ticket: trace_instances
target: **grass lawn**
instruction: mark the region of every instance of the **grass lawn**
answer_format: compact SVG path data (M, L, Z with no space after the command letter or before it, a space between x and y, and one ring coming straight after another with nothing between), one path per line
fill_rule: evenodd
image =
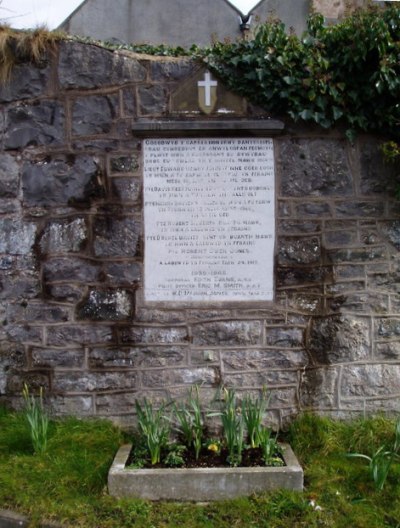
M65 526L95 528L126 528L219 527L294 528L298 527L383 528L400 528L400 463L393 464L383 492L375 489L366 461L345 457L348 452L360 452L370 455L382 444L392 442L394 437L394 421L381 417L346 423L305 415L295 422L285 439L289 441L305 471L305 493L281 491L207 505L160 503L152 503L141 500L117 500L107 495L106 482L108 469L119 446L125 439L119 430L106 421L68 419L50 423L48 450L44 455L34 455L26 422L23 415L0 408L0 508L14 510L28 515L32 520L32 528L44 520L56 520Z

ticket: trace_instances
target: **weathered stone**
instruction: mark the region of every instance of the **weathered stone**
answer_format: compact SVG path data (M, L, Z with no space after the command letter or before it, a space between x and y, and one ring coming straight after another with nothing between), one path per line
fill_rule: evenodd
M140 283L142 279L142 274L141 265L134 262L126 261L124 262L107 262L103 264L103 268L106 279L106 283L111 286L124 287L134 287L135 283Z
M335 212L338 217L352 217L356 218L363 217L375 217L379 218L383 216L384 210L384 202L378 202L374 201L366 202L368 201L359 202L352 200L353 201L339 202L335 205Z
M356 231L344 231L340 230L342 231L326 232L324 237L325 239L325 247L339 247L354 244L357 242L357 235Z
M57 416L93 416L94 412L93 397L91 396L53 396L50 403L52 408L54 412Z
M186 359L186 347L178 346L160 346L156 347L129 347L107 348L94 348L89 351L89 366L92 368L116 368L127 367L131 368L168 367L179 366L185 363Z
M184 79L190 75L194 68L193 61L181 58L177 59L171 57L161 61L150 61L150 72L151 78L158 82L178 81Z
M326 409L338 407L338 389L339 371L335 368L317 368L315 369L308 369L304 372L300 388L300 401L302 409Z
M151 388L167 387L177 385L200 385L202 384L215 386L219 385L220 379L219 371L214 367L210 367L206 368L195 368L152 370L142 372L142 382L144 387Z
M339 265L334 267L334 271L335 277L340 280L340 279L344 279L365 278L365 267L361 265L356 265L348 264L350 265L343 264L345 265Z
M110 257L114 258L123 257L133 257L138 256L140 250L139 246L140 226L139 222L132 218L101 217L97 217L94 223L94 248L95 256L100 257Z
M131 178L114 177L111 181L112 191L113 196L118 200L122 202L139 202L141 199L141 185L139 180Z
M341 393L346 397L369 397L398 394L398 389L400 385L400 365L380 364L373 364L369 365L354 365L344 367L341 380Z
M281 187L282 195L295 197L304 196L342 196L352 194L352 177L346 150L346 145L344 141L332 140L322 140L318 139L312 140L295 139L288 141L282 141L280 148L280 157L279 166L281 173Z
M224 372L233 371L244 371L249 370L266 371L272 368L289 369L293 369L302 368L307 365L308 361L307 356L304 350L293 351L291 350L272 350L267 349L263 350L229 350L221 352L221 356Z
M35 368L79 368L83 367L85 359L85 354L83 349L53 349L33 347L31 351L32 365Z
M189 361L190 365L199 366L220 365L220 353L213 349L192 349L189 353Z
M319 295L304 293L294 293L288 292L287 301L288 299L288 306L293 309L295 309L303 313L310 314L317 314L322 312L323 306L323 296Z
M95 321L98 320L121 321L130 318L133 312L133 308L134 302L131 294L124 290L110 290L104 291L96 289L90 289L86 296L78 305L76 311L76 318L84 320L86 319Z
M0 198L15 198L18 194L19 182L20 170L20 166L15 157L10 155L6 153L3 153L0 158Z
M18 218L14 219L8 218L0 219L0 253L7 253L13 255L28 255L32 250L35 242L36 230L36 225L33 223L26 222Z
M188 335L186 327L171 327L167 328L155 327L135 327L121 327L119 331L120 339L121 343L144 344L157 343L161 344L184 343L188 341Z
M397 250L400 251L400 221L395 221L391 222L386 222L381 225L381 229L384 235Z
M138 307L135 312L135 320L139 322L153 323L164 324L170 324L172 325L186 322L186 316L184 312L174 311L170 311L153 308L146 309L148 308Z
M75 302L81 299L82 295L82 285L56 284L52 284L44 283L45 289L46 298L56 301L65 302Z
M400 340L388 342L380 343L376 343L375 348L375 356L377 359L388 360L396 360L396 361L400 359Z
M64 107L55 101L41 101L36 104L32 105L21 103L16 106L9 109L7 115L7 127L4 138L4 145L5 149L18 149L28 147L26 146L58 145L62 144L65 135L64 130L64 124L65 116Z
M223 381L226 386L252 389L257 387L261 389L267 386L269 390L274 385L298 385L298 377L297 372L285 370L286 371L272 370L267 371L245 372L233 374L231 373L224 373Z
M266 327L266 344L269 346L273 346L283 348L291 348L300 347L300 348L304 346L304 330L300 328L292 327L294 328L282 327Z
M99 165L91 156L83 155L77 157L60 156L52 159L38 162L26 163L23 168L22 181L22 186L24 203L29 206L44 206L89 204L93 199L103 196L104 188L99 179Z
M135 392L131 392L120 394L98 394L96 397L96 408L99 414L102 415L129 413L133 414L135 407L135 403L136 399L140 398L143 393L134 391ZM131 414L129 428L133 428L135 422ZM156 405L156 399L148 395L154 405Z
M334 263L349 262L359 263L360 262L366 262L381 259L387 258L387 249L381 246L376 247L366 247L362 248L342 249L335 250L331 249L327 252L329 260Z
M285 219L278 222L278 228L279 232L283 235L289 235L287 234L296 235L300 235L309 233L313 233L321 231L321 223L309 220L310 221L289 220Z
M205 310L200 308L198 309L189 309L186 311L187 319L193 322L208 322L212 320L217 320L230 319L235 316L232 311L221 309L207 309Z
M83 392L92 392L110 390L130 390L136 388L137 384L137 374L134 372L124 373L118 372L100 372L56 371L53 377L54 390L60 392L72 393Z
M16 271L3 274L0 283L0 299L14 300L16 301L29 299L38 297L42 292L40 280L37 274L38 273L26 272L22 270L19 272Z
M140 86L138 90L139 96L139 108L141 115L162 115L166 112L167 106L167 95L165 89L162 85L150 85L146 86Z
M21 371L26 365L26 357L23 348L14 343L8 343L4 341L0 345L0 395L4 395L6 392L7 384L9 376L15 371Z
M140 64L136 58L124 56L96 46L91 46L73 42L63 41L60 45L60 53L58 73L61 87L66 89L79 88L87 89L100 87L115 84L122 84L128 82L133 82L144 81L146 74L146 70Z
M400 292L400 272L396 272L390 273L375 273L368 277L368 284L370 289L382 291L392 293Z
M69 219L53 221L49 222L40 237L39 243L40 249L42 254L61 253L72 253L81 251L85 246L87 242L88 236L86 224L84 218L78 218L74 219Z
M333 311L348 312L346 311L380 314L389 312L389 299L388 295L381 294L373 292L351 292L353 293L344 294L329 300L328 305Z
M312 321L308 349L314 360L320 364L325 364L344 363L368 359L370 352L369 324L367 320L342 315L337 317L336 315L322 318L314 318Z
M286 218L291 216L292 215L291 206L291 202L283 200L278 200L278 217L281 218Z
M215 322L193 325L192 330L193 344L197 346L206 345L216 346L255 345L261 344L261 334L262 330L260 321L226 321L224 322Z
M352 280L354 281L337 282L330 284L326 284L326 294L338 294L343 292L347 293L351 293L355 291L361 291L365 290L366 284L365 280Z
M139 167L138 157L133 155L128 156L124 156L112 157L110 161L110 167L112 173L131 173L136 171Z
M47 345L52 346L63 347L71 345L76 345L80 346L84 345L97 344L112 343L114 340L114 335L113 330L108 326L98 325L90 324L92 325L70 326L54 326L48 334L47 339Z
M321 260L321 251L320 242L317 237L309 238L285 238L281 237L279 241L279 253L278 258L279 264L285 265L286 264L307 264L316 263Z
M43 277L45 282L69 281L86 283L95 281L98 279L99 271L99 263L92 262L92 261L79 258L53 258L45 262L43 268Z
M277 286L280 287L289 286L297 286L322 283L326 281L332 273L330 268L321 266L311 267L301 266L303 267L283 268L277 268Z
M50 323L60 323L68 321L70 317L70 314L68 309L64 307L55 305L47 304L41 301L26 301L16 304L10 304L7 308L7 321L10 323L33 323L37 322Z
M47 82L48 84L50 73L50 67L48 63L43 61L39 66L34 67L30 61L26 63L13 65L11 76L9 81L0 85L0 103L15 101L19 100L28 99L46 94Z
M400 318L382 318L375 320L375 333L377 338L380 339L396 338L400 336Z
M32 394L38 393L41 388L44 389L45 394L49 394L50 382L50 378L49 374L41 371L18 371L20 372L10 374L7 381L6 393L19 395L21 394L25 384L28 386Z
M118 110L118 100L117 96L99 96L94 95L90 96L82 97L76 99L72 108L72 134L77 136L103 134L109 133Z
M43 329L40 327L31 326L28 324L10 324L5 327L6 334L10 341L13 341L14 343L35 344L41 344L43 341Z
M307 203L303 203L296 206L296 212L299 217L306 217L308 216L313 217L318 216L319 218L324 217L328 217L332 216L332 212L329 203L313 202L309 202Z
M374 193L388 193L392 196L395 191L396 183L396 173L394 164L384 163L382 152L378 141L365 141L361 146L361 155L360 159L361 165L361 192L365 195L370 195Z
M136 111L137 106L136 97L136 91L131 87L122 90L122 116L129 118L136 117L137 112Z

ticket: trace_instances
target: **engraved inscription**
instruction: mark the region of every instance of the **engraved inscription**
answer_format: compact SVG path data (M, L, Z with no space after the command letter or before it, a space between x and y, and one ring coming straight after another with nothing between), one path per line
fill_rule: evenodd
M144 213L145 235L145 301L256 301L273 300L273 260L275 236L275 208L273 143L271 139L261 138L204 138L198 139L153 139L144 141Z

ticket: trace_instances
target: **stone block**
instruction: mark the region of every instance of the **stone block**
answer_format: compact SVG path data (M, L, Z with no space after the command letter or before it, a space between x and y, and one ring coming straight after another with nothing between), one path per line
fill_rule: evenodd
M115 156L111 158L110 163L110 168L112 173L132 173L136 172L139 167L139 163L137 155L126 155L124 156Z
M91 201L104 195L104 188L99 178L100 172L98 164L93 157L86 155L80 156L61 156L45 161L26 163L23 168L22 179L23 201L27 206L68 206L90 204Z
M33 347L31 351L31 359L33 368L70 368L68 369L81 368L84 366L85 354L83 349L53 349L38 347Z
M129 261L125 261L123 262L105 262L103 265L103 271L106 278L106 283L111 286L122 287L128 287L132 288L136 283L140 283L142 280L142 272L141 265L135 262Z
M106 369L127 367L132 368L153 368L181 366L187 362L187 348L184 346L155 346L150 347L130 347L106 348L102 347L89 349L89 364L90 368L108 368Z
M313 318L311 326L308 349L313 358L317 363L325 365L340 363L346 363L363 360L371 356L370 343L370 329L368 319L356 318L346 315L334 315L320 318Z
M4 146L6 150L11 150L22 149L28 146L59 146L64 142L65 138L64 126L65 118L65 113L64 108L59 102L46 100L47 101L41 101L36 104L20 103L16 106L10 108L7 113L7 125L4 137Z
M352 183L352 176L346 149L345 141L326 139L316 139L312 140L306 139L293 139L280 142L280 153L278 167L281 177L281 195L290 197L313 196L344 196L353 194Z
M122 321L128 319L132 316L134 305L134 300L132 294L123 289L113 290L108 290L90 289L84 298L77 307L76 312L76 317L78 320L109 321Z
M335 206L335 212L338 217L347 217L356 218L365 217L380 218L384 215L385 205L383 202L369 201L356 201L352 200L350 201L337 202Z
M378 360L389 361L398 361L400 358L400 340L396 340L398 341L394 341L379 343L379 342L375 344L375 356Z
M332 273L331 268L322 266L309 267L307 266L296 267L278 267L277 272L277 287L287 287L307 285L316 285L328 281Z
M2 83L0 87L0 103L4 103L8 102L34 98L46 94L50 75L51 68L47 61L43 61L38 65L33 66L31 61L14 65L12 71L10 79L7 83Z
M377 339L386 339L399 338L400 334L400 318L390 317L385 318L379 318L375 320L375 335Z
M149 370L142 372L142 380L143 386L150 389L155 388L160 388L178 385L186 385L191 386L195 384L200 385L204 384L205 385L217 386L220 382L220 374L218 369L214 367L205 367L201 368L166 369L158 370Z
M166 324L174 325L175 324L183 323L186 321L186 317L185 312L161 310L161 309L137 307L135 313L135 321L147 323Z
M151 79L157 82L165 82L185 80L189 76L196 66L193 61L188 58L163 57L163 60L153 60L149 62Z
M100 394L96 395L96 409L98 414L105 416L112 414L116 415L129 412L133 415L135 411L135 401L141 396L142 392L141 393L134 391L135 392L130 392L110 394ZM135 422L132 415L129 420L129 428L133 428ZM152 404L156 404L155 399L151 398Z
M53 284L45 283L44 285L46 298L56 301L63 302L74 303L82 298L82 285L57 284Z
M20 169L20 165L17 161L15 157L10 155L6 153L2 153L0 160L0 199L11 198L16 198L18 194L19 185Z
M344 367L341 380L341 392L344 397L370 397L390 395L398 395L400 384L400 365L382 364L372 364L368 365L353 365Z
M311 409L315 410L322 409L328 409L337 408L338 404L338 392L339 368L314 368L312 369L306 369L303 375L300 387L300 402L302 410Z
M319 217L317 218L326 217L332 217L332 211L331 207L328 203L322 202L306 202L296 206L296 212L299 218L310 217Z
M53 387L56 392L67 393L86 393L102 391L119 390L131 390L137 388L137 374L134 372L98 372L76 371L56 371L53 376Z
M43 330L41 327L31 326L28 324L10 324L6 325L5 330L7 338L11 341L18 344L41 344L43 341Z
M88 240L88 235L86 223L83 218L74 218L76 219L55 220L49 221L40 236L39 241L40 250L42 254L63 253L74 253L79 252L84 249Z
M400 272L396 271L394 272L385 272L381 273L379 272L368 276L368 287L371 289L389 293L396 293L400 292Z
M25 384L29 387L32 394L37 394L41 387L46 394L50 393L50 374L42 371L35 371L19 371L14 373L10 373L8 377L6 389L6 393L12 395L21 395L23 389Z
M339 231L331 231L325 232L324 237L325 243L325 247L340 247L348 245L352 245L357 243L357 235L356 231L347 231L341 230Z
M400 221L392 221L390 222L381 223L380 226L381 231L386 239L392 244L397 251L400 251Z
M279 250L278 259L279 265L298 264L310 264L319 263L321 259L321 250L320 241L318 237L306 238L288 238L280 237L278 244Z
M326 293L330 295L334 294L347 293L351 293L365 290L366 286L365 280L351 280L347 281L341 282L336 282L332 284L326 284Z
M224 373L223 378L223 383L227 386L250 389L267 387L271 394L270 406L272 406L272 390L270 391L274 385L298 385L298 376L296 371L289 371L269 370L267 371L243 372L238 374ZM286 405L290 400L292 405L296 398L292 396L296 389L285 389L279 397L281 401L284 400ZM278 391L274 391L276 400L278 397Z
M142 189L139 179L129 178L115 177L111 179L111 187L112 197L117 200L123 202L132 202L137 203L141 200L142 192L141 194Z
M300 328L292 327L266 327L266 344L269 346L273 346L277 348L302 348L304 345L304 329Z
M166 113L167 107L167 100L168 102L167 94L165 88L161 85L148 85L144 86L140 86L138 89L139 101L139 110L141 115L162 115Z
M309 314L318 314L322 312L324 299L322 295L310 294L304 292L294 293L288 292L287 297L288 306L293 309L302 313Z
M103 134L109 133L118 111L118 96L114 95L103 96L91 95L93 96L80 97L75 100L72 106L72 135L79 136Z
M144 344L164 344L183 343L188 342L188 333L186 327L171 327L167 328L157 327L148 327L130 326L128 327L120 327L119 332L119 338L121 343Z
M58 69L59 80L61 88L68 89L91 89L116 84L122 84L130 82L139 82L144 80L146 76L146 70L135 57L125 57L118 53L114 53L101 47L73 42L63 41L60 44L60 53Z
M37 229L35 224L31 222L26 222L19 218L2 218L0 221L0 253L3 253L13 255L29 255L32 251L35 241L36 233Z
M193 345L198 346L230 346L253 345L257 345L261 344L261 337L262 329L260 321L225 321L223 322L217 322L205 323L192 326Z
M50 400L50 405L54 412L58 416L93 416L94 414L93 396L89 395L85 396L52 396Z
M353 263L364 263L376 260L387 259L387 251L385 247L381 246L370 247L366 246L361 248L338 249L338 250L331 249L327 251L327 256L330 261L335 264L338 264L346 262Z
M114 341L114 332L109 326L103 325L97 325L91 324L89 325L57 326L53 327L47 336L47 345L50 347L58 347L92 345L96 344L113 343Z
M62 323L68 321L70 318L70 312L68 308L35 300L36 301L26 301L15 304L9 304L7 308L7 321L10 323Z
M91 282L98 280L100 264L88 259L76 258L58 258L54 257L44 262L43 269L43 279L45 283L63 281L80 282L84 283Z
M110 217L97 217L94 222L93 233L94 231L94 239L93 243L95 256L100 257L118 258L119 257L134 257L140 254L139 239L141 232L141 226L139 222L132 218L121 218L108 216Z
M23 370L26 366L26 357L24 347L15 343L4 341L2 341L0 345L0 395L5 395L8 382L8 379L14 371L18 372Z
M285 219L278 222L278 228L279 232L283 235L300 235L312 233L320 232L322 228L321 222L312 220L289 220Z
M394 195L396 184L396 173L395 164L384 163L383 156L379 142L375 140L367 140L362 142L360 146L361 152L360 160L361 166L361 171L360 190L363 195L380 194Z
M299 369L305 367L309 363L305 350L272 350L268 349L260 350L251 350L225 350L221 352L221 356L224 372L253 370L262 371L267 371L271 369Z

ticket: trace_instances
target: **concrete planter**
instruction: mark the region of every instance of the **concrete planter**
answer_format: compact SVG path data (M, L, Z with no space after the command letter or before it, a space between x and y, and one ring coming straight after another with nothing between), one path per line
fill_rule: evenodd
M126 445L120 448L109 471L108 482L109 494L118 497L133 497L151 500L206 501L222 500L280 488L302 491L303 487L303 471L289 445L283 444L283 456L286 466L282 467L224 468L206 468L184 469L180 468L156 469L126 469L125 465L131 449L131 445Z

